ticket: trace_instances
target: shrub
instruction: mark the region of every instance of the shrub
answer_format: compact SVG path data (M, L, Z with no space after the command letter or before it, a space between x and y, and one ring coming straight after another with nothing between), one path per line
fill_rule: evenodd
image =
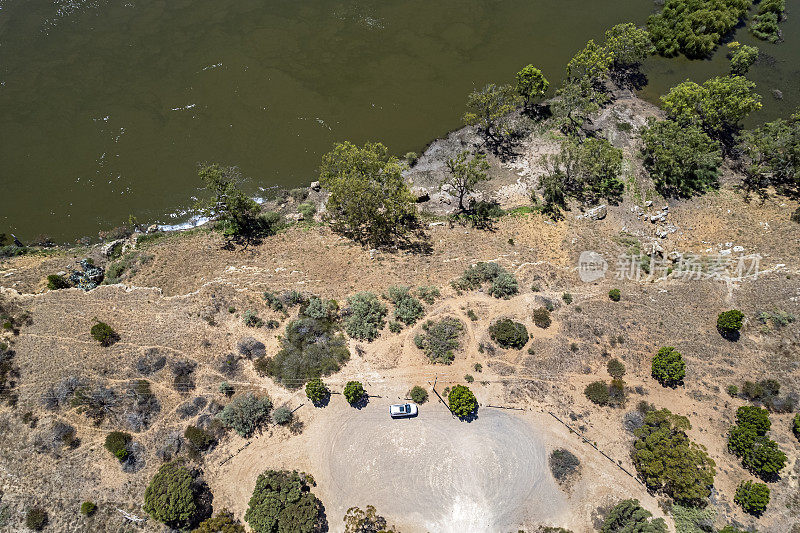
M610 510L605 518L601 529L601 533L621 533L626 532L635 533L667 533L668 529L664 519L660 518L656 519L652 519L652 514L641 506L638 500L632 499L621 501Z
M518 284L516 278L497 263L488 262L486 263L479 263L466 269L460 278L453 282L453 286L459 290L472 290L480 288L484 283L491 282L489 293L498 298L502 298L506 299L518 292Z
M245 529L230 511L224 509L201 523L191 533L245 533Z
M467 373L464 377L464 379L467 383L471 383L474 382L474 378L472 375L468 374Z
M501 346L507 348L522 349L529 340L528 332L523 324L507 319L501 319L492 324L489 328L490 337Z
M302 215L304 220L312 220L317 210L315 205L308 203L303 203L298 206L298 212Z
M769 481L776 479L779 473L786 466L787 456L778 447L777 443L765 436L756 436L753 440L752 449L743 456L743 466L762 479Z
M227 405L223 409L216 417L227 427L234 429L239 435L245 438L249 437L267 420L272 404L269 398L265 396L260 398L256 397L251 391L237 396Z
M249 359L255 359L264 356L266 353L266 348L263 343L252 337L247 336L239 340L237 344L237 348L242 357Z
M739 392L738 386L734 385L728 385L726 389L727 394L731 397L733 398L737 396Z
M254 311L250 310L246 310L242 315L245 326L253 328L259 328L263 326L264 322Z
M97 509L97 505L90 501L84 501L81 505L80 510L81 514L85 516L90 517L94 515Z
M535 325L540 328L545 329L549 327L552 324L550 312L546 307L541 307L533 311L533 320Z
M687 418L673 414L667 409L648 412L645 416L643 426L635 432L637 439L634 443L633 461L639 475L650 490L662 490L679 503L693 505L702 505L710 495L715 473L715 464L705 451L690 440L685 432L692 428Z
M143 509L151 518L172 528L181 529L191 527L198 518L199 508L197 501L198 491L193 473L187 468L175 460L162 465L149 484L145 491Z
M270 376L287 388L294 389L301 387L306 380L330 375L340 369L350 356L346 340L338 331L335 323L329 320L318 320L310 318L301 318L287 323L284 336L280 339L281 349L273 358L263 358L257 361L257 370Z
M738 335L743 323L744 314L738 310L729 310L719 314L716 325L719 332L723 337L731 339L736 338Z
M573 474L577 473L580 466L580 461L576 456L566 449L560 448L552 451L549 456L549 467L555 479L560 482L563 482L570 478Z
M50 290L56 290L69 288L71 286L67 280L63 276L55 274L47 276L47 288Z
M466 418L472 415L477 411L478 405L476 398L470 389L465 386L459 385L455 385L450 391L448 395L448 400L449 408L454 414L460 418Z
M219 386L219 392L224 395L229 397L233 395L235 391L233 386L229 383L227 381L223 381Z
M417 293L418 297L426 303L430 305L434 303L436 299L440 297L440 292L438 288L434 286L424 286L417 289Z
M615 288L616 289L611 289L608 294L609 298L613 301L618 302L621 298L621 294L620 290Z
M424 333L415 337L415 343L418 348L422 349L432 363L437 363L450 364L454 358L454 351L460 347L460 341L464 328L462 322L455 318L451 317L445 317L437 321L427 321L422 326Z
M673 387L682 384L685 374L685 364L680 353L676 351L674 347L662 347L654 357L652 361L652 376L664 386Z
M423 404L427 401L428 397L428 393L423 387L419 386L414 386L408 393L409 397L417 404Z
M331 319L336 312L337 306L335 302L331 300L325 300L315 297L311 297L303 310L302 308L302 314L307 317L319 320Z
M108 324L98 321L92 326L90 332L92 337L101 344L101 346L107 347L110 346L120 339L118 335Z
M193 425L189 425L184 432L184 436L194 449L201 451L205 451L217 443L213 435L201 428Z
M562 295L562 300L568 305L572 303L573 301L573 296L568 292L564 292Z
M589 400L598 405L604 406L610 404L610 397L609 388L605 381L595 381L586 386L584 393Z
M285 309L285 307L279 296L273 292L269 291L265 291L263 295L264 298L268 307L273 310L279 312L283 312ZM235 308L231 307L229 310L230 312L234 312ZM234 311L230 311L230 309L234 309Z
M348 381L344 389L343 393L347 401L352 405L359 403L364 397L366 393L361 383L357 381Z
M400 322L409 325L416 323L417 320L423 316L424 310L420 301L416 297L412 296L408 287L390 287L384 297L394 304L394 318Z
M309 400L316 405L323 403L330 395L330 391L328 388L320 378L314 378L307 382L305 389L306 395Z
M474 310L470 309L467 312L467 317L472 321L477 321L478 319L478 317Z
M482 372L482 367L481 363L475 363L473 369L477 372Z
M33 507L27 510L25 518L25 526L29 529L36 531L41 531L48 524L48 516L46 511L39 507Z
M758 483L748 480L740 483L736 490L734 502L741 506L745 512L755 515L760 515L765 511L770 499L770 489L765 483Z
M322 530L325 524L321 503L310 491L310 487L304 478L296 472L278 471L268 470L259 475L244 518L255 533L281 533L285 532L302 533L311 533Z
M797 414L796 414L793 420L792 430L795 437L800 441L800 413L799 413Z
M623 363L615 358L610 360L607 364L607 370L609 374L615 379L620 379L626 374L626 369Z
M127 433L116 431L109 433L106 437L104 447L115 456L118 460L123 461L129 456L129 451L128 446L132 439L131 435Z
M273 420L276 424L281 425L285 425L290 423L293 418L293 414L291 410L286 407L280 407L275 410L273 414Z
M348 298L349 314L345 321L345 330L350 337L371 342L378 336L385 323L384 318L387 313L387 309L385 305L381 304L377 297L372 292L359 292Z
M515 277L509 273L502 273L493 279L489 290L489 294L497 298L508 299L512 296L518 293L518 283Z
M399 333L402 329L403 325L399 322L395 321L390 321L388 325L390 332L395 333Z

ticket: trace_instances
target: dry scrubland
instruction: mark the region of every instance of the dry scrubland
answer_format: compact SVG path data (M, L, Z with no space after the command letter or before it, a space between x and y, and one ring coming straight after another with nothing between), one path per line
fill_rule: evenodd
M800 446L791 432L792 414L772 414L771 437L789 457L765 514L756 520L732 502L737 484L751 477L725 446L736 409L747 402L727 395L726 386L768 378L779 380L782 393L800 392L800 336L796 322L781 328L761 325L759 312L778 310L800 315L800 232L788 216L797 206L781 197L748 201L735 189L736 177L729 168L720 190L692 200L667 202L656 195L634 163L625 200L600 221L578 218L576 209L558 223L533 214L507 215L489 232L461 226L433 225L426 230L432 250L428 255L367 251L319 225L296 225L254 247L223 250L221 237L203 230L167 236L141 247L148 260L119 284L90 290L45 291L45 277L88 255L104 263L98 248L16 258L0 263L0 302L17 313L28 312L31 320L13 338L19 397L16 407L0 407L0 488L11 531L21 530L24 512L33 502L48 510L51 531L160 531L155 521L137 527L125 521L117 509L145 517L140 507L146 485L188 424L205 425L226 399L217 389L225 379L240 391L266 392L277 406L293 408L300 425L269 427L249 441L229 432L212 451L196 459L214 496L214 508L229 508L242 519L257 475L267 469L295 469L313 474L332 531L340 531L346 508L372 504L403 531L494 530L551 525L592 532L602 511L624 498L637 498L658 517L660 499L612 463L634 472L630 451L634 437L623 422L641 399L690 418L690 437L705 447L718 466L711 501L719 525L736 521L764 532L800 532ZM364 410L351 409L338 394L322 409L309 404L302 390L288 390L257 374L250 359L241 358L235 371L226 375L219 365L243 337L255 337L273 355L288 318L267 308L262 292L295 290L343 301L361 289L380 292L397 285L440 287L441 297L426 307L424 319L396 334L385 328L375 342L348 341L352 359L325 382L337 393L351 379L361 380L372 397ZM614 280L614 256L655 241L668 252L714 253L740 245L747 254L762 254L760 277L738 283L708 280ZM133 380L148 379L158 405L145 423L130 420L131 407L121 398L98 425L68 406L46 409L41 396L69 375L123 393ZM453 465L462 476L474 476L485 494L509 489L486 473L521 466L508 482L518 500L476 502L478 498L443 472L428 478L410 468L405 479L391 467L391 446L419 456L422 470L435 472L445 459L435 448L474 446L464 461L477 460L481 451L503 448L476 471ZM445 387L464 382L465 373L475 376L470 386L481 404L476 422L455 422L432 393L418 420L390 422L384 408L416 385ZM505 208L521 204L537 176L537 156L554 148L546 138L533 136L511 162L492 161L494 178L483 192L500 199ZM467 328L452 365L431 365L413 340L426 318L457 316ZM495 261L517 276L521 293L505 301L479 291L456 292L449 284L469 266L480 261ZM582 392L595 379L609 379L605 364L614 356L625 363L628 400L624 407L595 407ZM650 358L664 345L676 346L687 362L684 386L664 388L650 376ZM509 317L526 325L532 339L523 350L502 349L490 339L487 327L499 317ZM545 455L555 448L566 448L581 459L581 471L568 484L557 485L546 465ZM106 433L119 428L132 432L138 459L123 466L102 447ZM582 283L575 268L583 250L601 252L612 264L605 279ZM630 211L647 197L653 201L652 214L669 204L669 222L678 229L664 239L654 237L655 226ZM737 343L726 340L714 329L717 313L734 307L746 313L745 326ZM620 99L604 113L609 123L628 119L639 128L641 115L655 112L637 100ZM108 322L119 334L120 341L104 349L88 335L95 318ZM418 513L394 504L381 483L412 491ZM53 444L54 423L73 425L79 443L73 447ZM246 310L281 323L277 329L245 327L241 317ZM554 305L550 328L536 327L531 314L548 300ZM611 128L611 139L631 155L633 134ZM549 411L568 423L614 460L607 459L550 415ZM83 500L98 502L98 514L87 519L78 512ZM426 504L424 494L447 495L452 506ZM411 176L419 185L434 174L421 172ZM622 300L613 303L607 293L619 287ZM445 142L470 142L461 131ZM522 411L497 411L487 405L518 407ZM435 161L422 157L422 168L436 169ZM163 369L143 368L154 362L164 357ZM183 364L183 378L176 383L176 364ZM564 291L574 296L571 305L561 299ZM351 442L363 433L365 444Z

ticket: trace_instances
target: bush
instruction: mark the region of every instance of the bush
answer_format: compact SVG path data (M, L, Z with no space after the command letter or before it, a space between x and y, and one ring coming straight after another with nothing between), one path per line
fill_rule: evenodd
M604 406L610 404L610 397L609 388L605 381L595 381L586 386L584 393L589 400L598 405Z
M545 329L549 327L552 324L550 312L546 307L541 307L533 311L533 320L535 325L540 328Z
M216 444L216 440L213 435L201 428L193 425L189 425L184 432L184 436L193 448L198 451L206 451L214 445Z
M564 292L562 295L562 300L568 305L572 303L573 301L573 296L568 292Z
M770 500L770 490L766 484L762 483L758 483L748 480L740 483L736 490L734 502L741 506L747 513L758 516L764 512Z
M246 310L242 316L245 326L253 328L259 328L263 326L264 322L254 311L250 310Z
M491 262L479 263L466 269L460 278L453 282L453 286L459 290L472 290L480 288L484 283L491 282L489 293L495 297L507 299L518 292L518 283L515 277L498 264Z
M719 314L716 325L719 332L722 336L728 339L734 339L738 336L743 324L744 314L738 310L729 310Z
M376 338L385 324L384 318L387 313L387 309L385 305L381 304L377 297L372 292L359 292L348 298L349 314L345 321L345 330L350 337L370 342Z
M33 507L27 510L25 518L25 526L29 529L36 531L41 531L48 524L48 516L46 511L39 507Z
M800 413L799 413L797 414L796 414L793 420L792 430L795 437L800 441Z
M611 289L608 294L609 298L613 301L618 302L621 298L621 294L620 290L615 288L616 289Z
M450 364L454 359L454 351L460 347L460 341L464 328L462 322L455 318L451 317L445 317L437 321L427 321L422 326L424 333L415 337L415 343L426 355L432 363L437 363Z
M85 516L90 517L94 515L97 509L97 505L90 501L84 501L81 505L80 510L81 514Z
M348 381L344 389L343 393L346 399L351 405L355 405L361 401L365 397L366 393L361 383L357 381Z
M219 392L224 395L228 397L232 396L233 395L235 391L233 386L229 383L227 381L223 381L219 386Z
M198 494L195 477L190 470L175 460L162 465L149 484L145 491L143 509L151 518L172 528L183 529L191 527L197 519L200 511L197 500Z
M328 388L320 378L316 378L309 380L305 387L306 397L316 405L323 403L330 395L330 391Z
M337 304L331 300L325 300L315 297L311 297L303 310L302 308L302 314L307 317L320 320L332 319L337 311Z
M408 393L409 397L417 404L423 404L427 401L428 397L428 393L423 387L419 386L414 386Z
M90 332L92 337L102 345L100 346L106 347L110 346L120 339L118 335L108 324L98 321L92 326Z
M473 369L477 372L482 372L482 367L481 363L475 363Z
M674 347L661 347L652 360L652 376L664 386L673 387L682 384L685 374L685 364L680 353L676 351Z
M621 501L610 510L605 518L600 533L668 533L668 528L663 518L651 519L652 514L641 506L638 500L632 499Z
M266 348L263 343L252 337L247 336L239 340L237 344L237 348L242 357L249 359L254 359L262 357L266 354Z
M738 387L735 385L728 385L726 389L727 394L731 397L734 398L738 395L739 391Z
M267 421L272 404L269 398L265 396L260 398L256 397L251 391L237 396L227 405L223 409L216 417L226 426L233 429L242 437L247 438L251 436L261 425Z
M648 412L645 416L643 426L634 432L637 439L634 443L633 461L638 473L648 488L655 491L661 490L681 504L694 505L702 505L710 495L715 473L715 464L705 451L690 440L685 432L692 428L687 418L673 414L667 409Z
M609 374L615 379L620 379L626 374L626 369L623 363L615 358L610 360L607 364L607 370Z
M286 407L280 407L274 411L273 416L273 420L276 424L281 425L285 425L290 423L293 418L293 414L291 410Z
M417 320L423 316L424 310L420 301L410 294L410 289L407 287L390 287L387 292L385 298L391 301L395 307L394 312L394 318L399 321L407 325L415 324Z
M390 321L388 325L390 332L394 333L398 333L402 330L403 326L400 322L394 321Z
M127 433L116 431L109 433L106 437L104 447L115 456L118 460L123 461L129 456L129 451L128 446L132 439L131 435Z
M418 297L426 303L430 305L434 303L436 299L440 297L440 292L438 288L434 286L424 286L417 289L417 293Z
M303 203L298 206L298 212L302 215L304 220L312 220L317 210L315 205L308 203Z
M310 491L310 487L304 478L296 472L278 471L268 470L259 475L245 515L245 519L254 533L281 533L285 532L302 533L312 533L323 530L325 523L321 502Z
M460 385L456 385L449 391L448 398L449 409L460 418L467 418L474 414L478 408L477 400L471 390L465 386Z
M258 359L256 368L259 372L270 376L286 388L295 389L301 387L306 380L327 376L338 371L350 356L346 340L338 331L335 323L329 320L318 320L311 318L300 318L287 324L284 336L280 339L281 349L274 357Z
M577 473L580 466L580 462L578 458L568 450L562 448L553 450L550 454L549 459L549 467L555 479L560 482L563 482L570 478L573 474Z
M224 509L201 523L191 533L245 533L245 529L230 511Z
M489 328L490 337L501 346L507 348L522 349L529 340L528 332L523 324L507 319L501 319L492 324Z
M47 288L50 290L56 290L69 288L71 286L67 280L63 276L55 274L47 276Z
M471 383L474 382L474 378L472 375L468 374L467 373L464 377L464 379L467 383Z

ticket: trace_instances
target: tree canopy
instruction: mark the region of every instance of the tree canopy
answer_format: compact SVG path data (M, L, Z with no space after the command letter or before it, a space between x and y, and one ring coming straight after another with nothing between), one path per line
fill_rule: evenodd
M482 88L474 90L468 95L467 104L467 111L462 118L467 126L477 126L483 135L491 142L495 144L500 143L509 134L507 116L515 110L522 100L515 90L511 85L504 85L488 84Z
M788 119L779 119L742 133L740 145L743 153L748 187L762 190L768 186L774 186L780 192L792 195L800 194L800 108Z
M143 509L155 520L174 528L184 528L192 526L197 521L200 508L197 501L198 492L193 472L177 461L172 461L161 466L145 490Z
M403 239L417 224L417 214L413 198L402 176L402 172L405 167L397 158L388 154L388 150L382 143L366 143L362 148L348 142L336 144L332 150L323 156L320 171L320 184L330 192L327 209L332 229L358 242L374 246L391 244Z
M448 402L450 410L457 416L461 418L466 418L474 414L478 408L478 403L473 393L468 387L461 385L455 385L450 391L448 397Z
M652 514L641 506L638 500L631 499L621 501L612 508L606 516L601 529L601 533L667 533L668 529L664 519L660 518L656 519L652 519Z
M530 64L522 68L516 75L516 88L517 94L525 100L526 105L530 105L533 101L543 98L549 88L550 84L541 71L541 70Z
M310 490L308 483L296 472L268 470L259 475L244 518L255 533L316 533L324 530L325 522L321 503Z
M489 165L484 154L478 153L473 154L469 151L462 151L454 157L450 158L446 161L446 165L449 171L449 175L443 181L441 188L447 188L450 195L458 199L458 207L460 211L465 211L464 199L466 195L473 193L478 183L488 180L487 170L489 169Z

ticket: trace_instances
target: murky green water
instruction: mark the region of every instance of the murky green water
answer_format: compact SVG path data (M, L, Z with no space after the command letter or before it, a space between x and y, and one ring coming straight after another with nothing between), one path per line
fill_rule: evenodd
M381 140L397 153L420 149L433 138L459 126L465 94L488 81L508 82L522 65L534 62L556 83L566 61L589 38L600 38L607 27L626 20L642 24L654 6L647 0L442 0L432 1L81 0L0 0L0 232L10 230L27 239L43 232L61 241L95 233L135 215L141 221L180 222L196 191L195 165L204 160L239 165L251 179L251 192L312 181L321 155L337 140ZM774 66L758 65L751 71L767 103L761 119L787 113L800 99L800 28L797 15L782 25L787 41L779 46L758 43L775 61ZM689 76L700 80L725 71L725 58L720 53L713 61L653 60L646 66L652 82L644 94L650 98ZM769 93L774 87L783 91L784 99L778 103ZM789 0L789 7L800 13L800 0Z

